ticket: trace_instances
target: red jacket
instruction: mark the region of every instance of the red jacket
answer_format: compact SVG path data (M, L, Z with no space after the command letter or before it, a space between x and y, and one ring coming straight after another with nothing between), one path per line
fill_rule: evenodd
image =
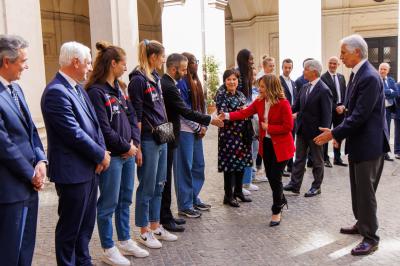
M271 137L277 161L280 162L293 158L295 149L293 138L291 133L294 126L290 104L286 99L282 99L276 104L271 106L268 115L268 133ZM259 154L263 156L263 140L266 134L266 131L262 129L261 122L264 122L265 99L260 100L256 99L252 104L245 109L230 113L229 116L230 120L241 120L257 113L259 120Z

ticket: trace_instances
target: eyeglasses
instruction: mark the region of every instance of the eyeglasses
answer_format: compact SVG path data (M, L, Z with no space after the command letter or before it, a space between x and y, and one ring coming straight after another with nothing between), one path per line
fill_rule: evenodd
M194 64L199 64L199 60L197 59L195 60L191 60L191 62L189 63Z

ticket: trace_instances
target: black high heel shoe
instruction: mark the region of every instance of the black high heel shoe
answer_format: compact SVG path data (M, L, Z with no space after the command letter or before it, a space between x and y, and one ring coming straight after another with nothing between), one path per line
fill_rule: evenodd
M288 205L287 201L285 202L280 206L281 210L280 214L281 216L279 221L272 221L271 219L269 226L271 227L280 225L280 224L282 217L282 212L284 207L286 206L286 209L288 209Z
M223 204L230 205L232 207L240 207L240 205L237 201L237 200L233 198L231 199L230 199L226 197L224 197Z
M240 194L235 194L234 197L239 199L243 202L252 202L252 199L248 197L244 196L246 195Z

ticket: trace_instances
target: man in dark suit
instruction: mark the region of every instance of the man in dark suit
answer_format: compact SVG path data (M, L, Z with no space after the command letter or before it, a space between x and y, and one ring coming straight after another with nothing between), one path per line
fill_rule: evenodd
M284 90L284 91L286 98L289 102L292 108L295 104L298 92L297 89L295 82L290 78L290 73L292 72L293 68L293 61L289 58L282 60L282 74L280 77L280 81ZM287 173L285 170L283 174L285 176L290 176L290 172L292 172L293 160L293 158L288 161L287 168ZM292 133L293 139L295 138L296 126L294 126L293 129Z
M388 129L389 136L390 138L390 131L392 116L392 114L396 113L396 99L399 95L395 80L391 77L388 76L388 75L390 71L390 66L388 63L384 62L379 65L379 72L381 79L383 83L385 99L385 103L386 117ZM390 161L394 161L389 155L387 152L384 156L384 160ZM396 154L396 149L395 152Z
M162 77L161 84L168 120L173 123L175 139L174 143L168 143L167 166L167 178L162 195L160 221L164 228L170 231L183 231L184 229L181 225L184 219L175 219L172 214L170 207L171 207L171 190L173 157L178 143L180 128L180 118L181 116L191 121L193 121L205 126L211 124L219 126L223 126L223 121L217 118L211 118L211 116L194 111L190 108L187 107L183 99L181 98L179 89L176 86L177 80L181 79L187 72L188 60L185 56L175 53L168 56L166 64L167 68L166 72ZM200 212L194 209L188 209L184 210L179 210L179 214L192 218L197 218L201 216Z
M303 74L295 80L295 84L298 91L298 93L303 86L304 85L309 82L309 81L305 79L304 74ZM311 151L310 150L307 156L307 167L312 168L313 164L311 153ZM305 61L306 62L309 60L313 60L313 58L307 58L303 61L302 65L304 70Z
M296 113L297 119L296 153L290 182L284 188L285 191L290 191L296 194L299 194L304 174L304 169L308 152L310 149L313 162L313 171L314 181L311 187L305 195L305 197L312 197L321 193L321 186L324 174L323 148L317 145L313 142L313 138L320 134L319 127L329 127L331 123L332 111L332 93L325 83L319 78L322 68L320 62L316 60L309 60L305 62L304 73L304 78L310 82L304 85L300 91L293 109L293 113Z
M351 251L351 255L367 255L378 249L379 237L376 233L378 228L378 222L376 214L377 206L375 194L381 175L384 163L384 153L389 151L389 139L385 114L384 94L382 82L378 73L368 61L368 45L360 35L351 35L341 40L341 60L347 67L352 69L345 99L345 118L342 123L331 131L329 128L321 128L322 134L314 139L315 143L322 145L334 138L334 144L346 138L345 152L349 158L349 170L353 212L357 223L349 228L341 228L340 232L344 234L362 234L363 240Z
M86 80L88 71L92 70L90 51L86 46L75 42L69 42L62 45L59 58L60 69L53 80L48 84L42 96L41 107L47 132L49 163L49 173L50 179L55 185L59 199L58 213L59 219L56 227L55 238L57 265L92 265L88 247L95 224L98 181L98 174L108 168L110 161L110 156L105 149L104 141L96 115L87 94L78 83Z
M331 91L333 96L332 113L332 121L333 127L337 126L343 121L344 117L344 100L346 88L346 82L343 74L337 73L337 69L339 65L339 60L336 56L332 56L328 61L328 71L321 76L321 80L328 86ZM338 148L334 147L334 159L333 164L341 166L348 166L341 160L340 143L339 144ZM326 167L332 167L328 154L328 143L324 145L324 159Z
M0 35L0 175L1 179L0 194L0 264L5 266L26 265L31 265L35 243L38 206L38 195L37 191L41 189L46 175L46 159L41 141L36 128L33 122L21 88L15 81L19 79L23 71L28 68L27 61L27 51L28 43L19 36L7 35Z

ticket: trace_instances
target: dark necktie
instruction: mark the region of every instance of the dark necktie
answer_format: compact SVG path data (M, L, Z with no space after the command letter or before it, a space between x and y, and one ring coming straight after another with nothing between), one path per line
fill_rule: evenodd
M310 92L310 88L311 90L312 84L310 83L309 82L306 86L307 90L306 88L306 100L307 102Z
M348 97L350 97L350 89L351 89L353 84L354 72L352 72L350 76L350 78L345 94L345 103L349 102L348 101Z
M12 97L22 117L25 122L26 122L26 119L24 111L22 110L20 101L18 95L16 91L11 84L7 86L10 90L11 97Z
M78 96L82 103L85 107L86 109L87 107L86 102L84 97L80 89L80 86L79 85L75 85L74 90L75 92Z

